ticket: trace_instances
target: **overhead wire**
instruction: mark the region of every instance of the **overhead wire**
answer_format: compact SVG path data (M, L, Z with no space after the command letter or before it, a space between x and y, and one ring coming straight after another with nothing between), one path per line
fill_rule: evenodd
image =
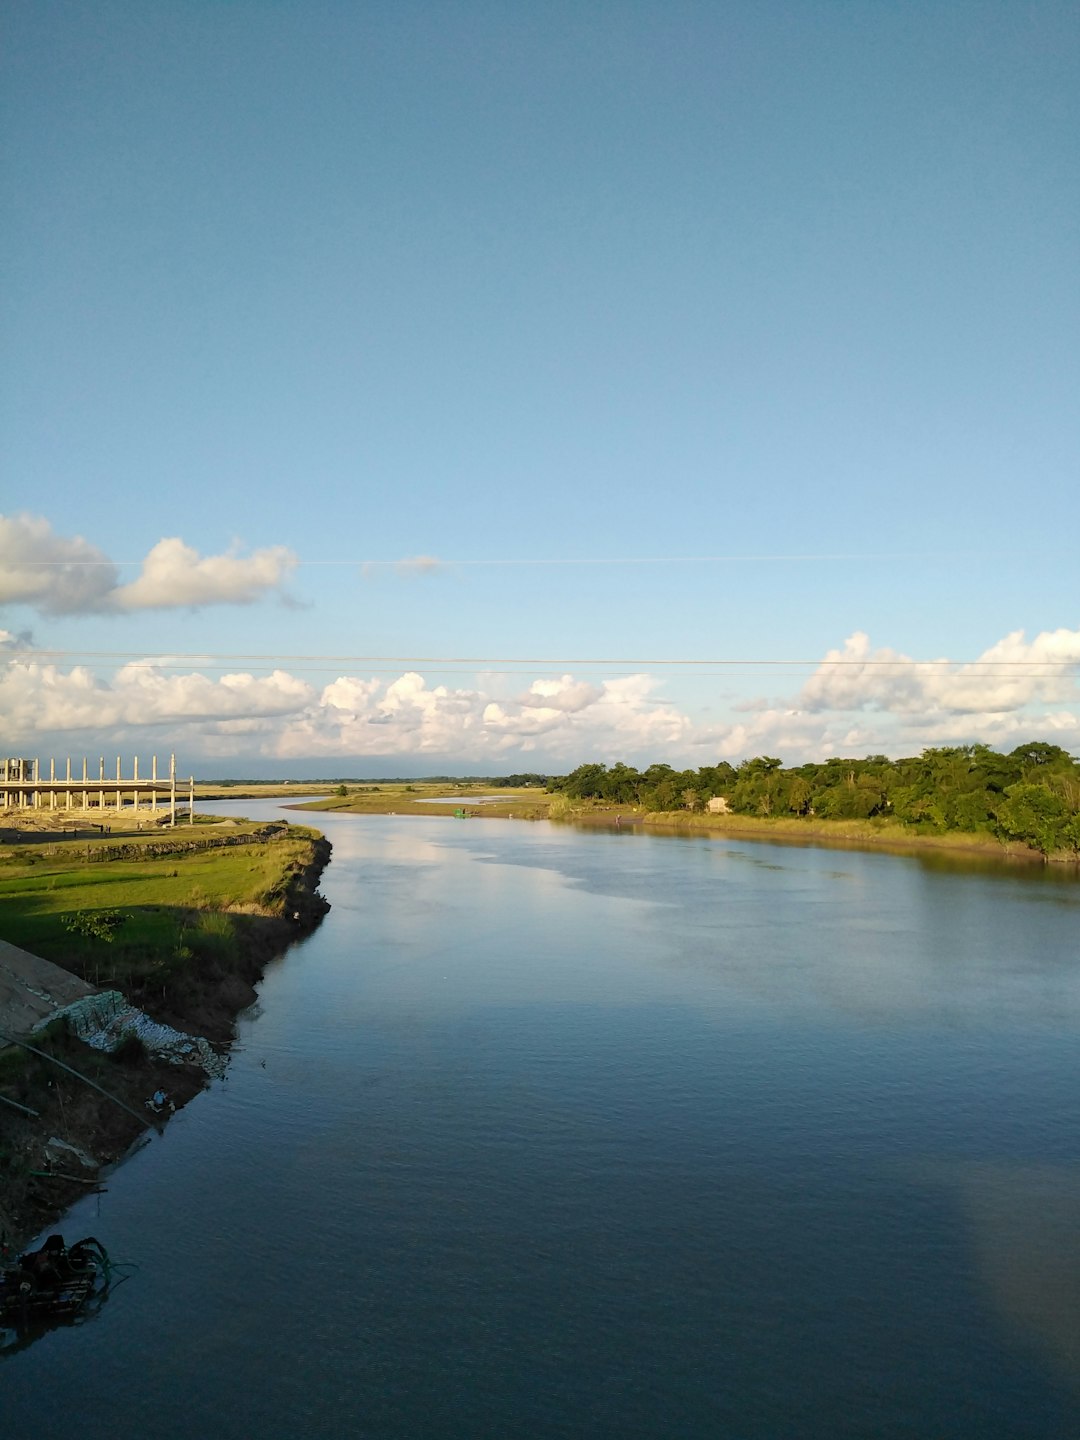
M786 563L790 562L907 560L916 559L997 558L1005 554L1016 559L1016 551L974 549L952 549L945 551L919 550L897 551L734 553L706 555L632 556L573 556L448 558L424 554L392 558L348 557L306 558L293 555L288 557L289 569L320 567L392 568L415 572L454 568L667 565L725 563ZM20 559L13 568L133 568L144 565L146 559L120 560L103 557L94 559ZM252 557L236 556L239 562Z
M1051 665L1067 666L1080 664L1080 657L1056 661L1046 656L1036 659L989 659L961 660L945 659L923 660L909 657L867 658L848 656L787 657L679 657L463 656L360 654L321 654L313 652L232 652L203 650L195 652L163 651L159 660L154 660L144 651L94 650L75 648L13 648L0 651L1 659L106 659L154 666L246 661L266 663L316 662L323 664L401 665L406 664L487 667L502 665L526 666L738 668L743 667L775 667L798 668L829 666L864 668L957 668L1026 669Z

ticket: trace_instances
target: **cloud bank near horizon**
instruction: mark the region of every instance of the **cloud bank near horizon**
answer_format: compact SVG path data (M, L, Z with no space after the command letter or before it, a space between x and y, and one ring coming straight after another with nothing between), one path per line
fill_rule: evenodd
M243 557L236 545L223 555L202 556L178 537L163 537L147 552L135 581L121 583L119 565L81 536L67 537L57 534L45 517L23 514L0 517L0 604L26 604L44 615L119 614L158 609L251 604L272 594L284 597L284 586L298 561L286 546L272 546Z
M198 759L250 758L279 763L342 757L424 762L426 757L453 757L458 764L489 770L567 768L588 759L660 760L692 766L771 753L790 763L836 755L916 753L925 747L980 741L1006 750L1032 737L1080 750L1080 630L1061 629L1026 640L1022 632L1009 634L968 665L916 662L890 648L873 648L867 635L857 631L825 657L797 694L746 702L724 722L703 723L664 699L661 680L645 673L593 681L571 675L535 679L517 695L495 693L490 679L467 688L432 684L412 669L393 679L342 674L320 688L280 668L262 676L242 671L215 677L175 667L167 656L148 657L102 677L83 664L66 669L21 653L0 668L0 711L6 718L6 744L12 749L166 745ZM0 631L0 654L16 647L16 637Z

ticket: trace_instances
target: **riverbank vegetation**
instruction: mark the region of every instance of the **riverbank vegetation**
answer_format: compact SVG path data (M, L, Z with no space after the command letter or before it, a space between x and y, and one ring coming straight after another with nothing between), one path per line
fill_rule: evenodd
M97 987L119 989L135 1003L185 1027L198 1020L220 1033L229 1031L208 998L218 971L233 964L263 923L296 913L301 898L292 894L326 845L317 832L280 823L269 825L209 820L189 828L35 844L5 845L0 852L0 937L64 967Z
M980 744L926 749L918 756L892 760L883 755L832 759L788 767L769 755L683 771L661 762L641 770L626 764L585 763L562 777L529 772L500 778L432 778L414 781L340 782L328 796L298 809L366 814L425 814L562 820L582 824L638 823L657 828L687 828L860 843L999 851L1073 862L1080 861L1080 764L1061 747L1035 740L1003 753Z
M318 832L297 826L202 819L194 827L66 838L43 834L0 846L0 938L62 966L102 990L117 990L157 1021L221 1042L230 1039L236 1015L254 1000L254 987L267 961L313 927L328 907L316 889L330 846ZM111 1056L93 1052L53 1025L31 1043L105 1087L113 1101L39 1057L13 1046L0 1055L0 1126L0 1233L20 1242L58 1214L96 1178L96 1172L71 1176L72 1162L55 1164L48 1147L55 1136L105 1164L121 1156L145 1127L129 1112L144 1113L143 1099L161 1085L181 1104L206 1084L206 1074L195 1065L174 1066L150 1056L134 1037Z
M562 812L570 819L579 805L588 810L598 803L640 811L653 821L680 815L730 828L729 815L784 822L792 833L820 834L829 821L864 827L868 836L886 826L903 837L963 834L1030 849L1045 857L1080 857L1080 764L1061 748L1044 742L1030 742L1004 754L982 744L928 749L918 757L891 760L880 754L861 759L832 759L787 768L775 757L756 757L736 767L726 763L683 772L661 763L640 771L626 765L586 764L548 783L553 795L563 797ZM727 814L706 814L711 799Z

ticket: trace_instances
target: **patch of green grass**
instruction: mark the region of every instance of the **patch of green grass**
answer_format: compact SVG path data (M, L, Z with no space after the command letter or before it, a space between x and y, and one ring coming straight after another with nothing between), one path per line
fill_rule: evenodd
M180 950L207 955L233 943L233 925L227 910L276 913L292 875L309 861L314 832L294 826L287 835L261 842L158 857L118 860L75 858L73 852L14 854L0 872L0 937L82 975L92 983L123 988L130 978L154 972L173 962ZM76 915L87 917L110 912L122 914L124 921L107 944L92 936L93 925L84 925L82 934L68 928Z

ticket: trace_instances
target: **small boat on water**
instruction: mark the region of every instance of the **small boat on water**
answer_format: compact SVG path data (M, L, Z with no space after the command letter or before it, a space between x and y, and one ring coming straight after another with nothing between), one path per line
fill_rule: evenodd
M106 1250L95 1237L87 1237L70 1246L66 1245L61 1235L48 1236L41 1248L21 1255L12 1263L0 1266L0 1328L17 1329L30 1324L38 1325L73 1319L104 1294L109 1284L110 1265Z

